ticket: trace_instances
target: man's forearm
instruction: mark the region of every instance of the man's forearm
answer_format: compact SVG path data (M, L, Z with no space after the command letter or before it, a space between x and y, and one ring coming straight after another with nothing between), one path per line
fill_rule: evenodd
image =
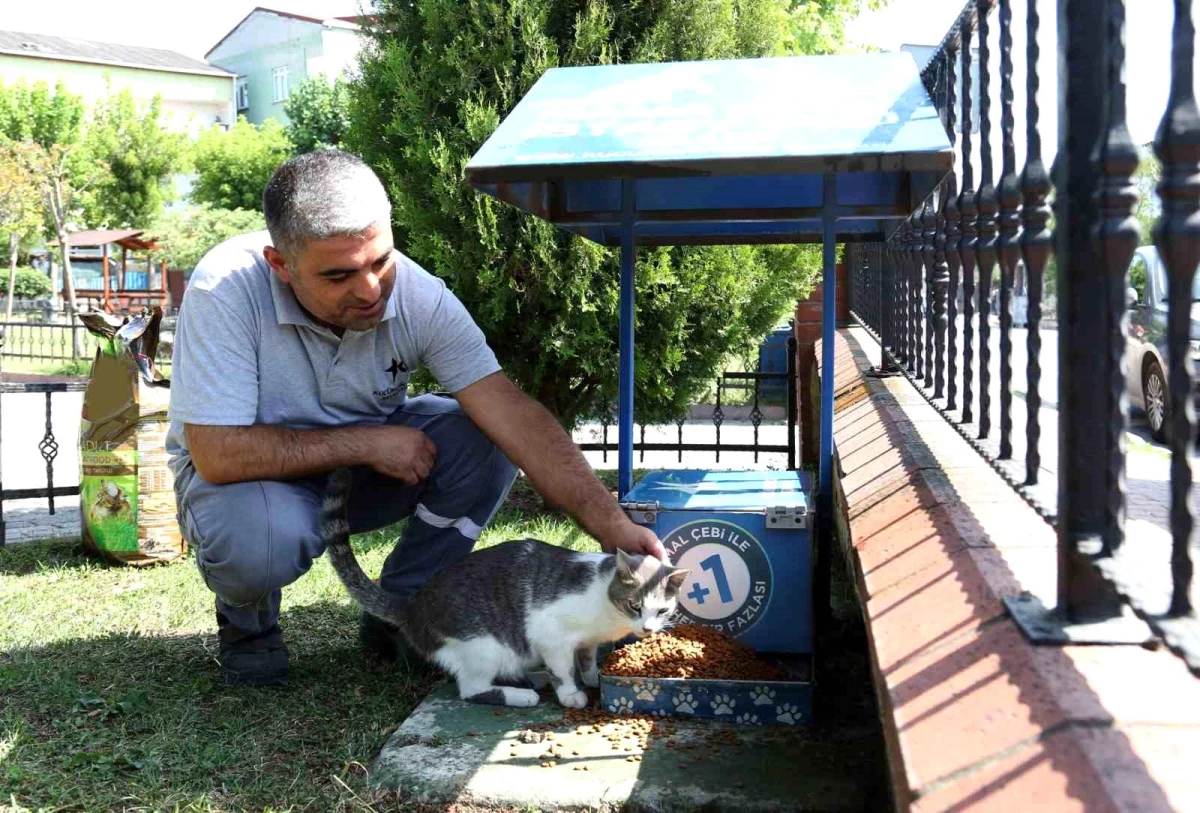
M536 489L550 501L574 516L591 535L603 541L621 524L627 521L625 514L618 506L611 493L598 478L577 447L555 422L551 422L556 432L548 432L548 453L532 468L524 469Z
M185 430L189 451L197 471L203 479L217 484L266 479L286 480L321 474L338 467L364 463L370 456L372 427L352 427L312 429L297 429L261 424L249 426L212 426L186 424Z
M455 394L468 415L529 479L534 488L549 502L575 518L584 529L607 548L622 540L628 540L633 525L605 486L597 477L578 447L544 406L524 393L502 373L496 373Z
M627 523L628 519L609 491L599 479L577 446L552 416L537 402L530 400L525 403L521 422L528 437L519 446L523 460L513 460L525 473L536 490L549 502L573 516L588 533L602 542L611 539L619 527Z

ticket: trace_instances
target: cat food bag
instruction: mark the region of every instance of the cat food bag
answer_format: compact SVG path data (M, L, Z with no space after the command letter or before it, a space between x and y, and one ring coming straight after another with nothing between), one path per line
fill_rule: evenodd
M80 315L84 325L101 340L93 362L83 402L79 441L81 478L80 497L82 538L86 548L117 564L142 565L175 560L187 555L187 545L177 525L173 478L167 464L165 440L168 429L169 381L153 365L162 313L158 307L124 318L101 312Z

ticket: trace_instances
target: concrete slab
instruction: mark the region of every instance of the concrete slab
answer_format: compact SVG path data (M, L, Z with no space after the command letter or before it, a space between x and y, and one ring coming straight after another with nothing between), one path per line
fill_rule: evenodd
M391 737L371 766L371 783L406 800L436 804L461 803L489 807L548 810L724 811L839 810L885 809L887 800L870 799L872 783L863 780L877 771L883 757L878 732L870 726L819 724L806 729L738 726L701 720L617 717L592 708L565 713L549 691L543 693L543 702L533 709L499 709L460 702L452 682L432 692Z

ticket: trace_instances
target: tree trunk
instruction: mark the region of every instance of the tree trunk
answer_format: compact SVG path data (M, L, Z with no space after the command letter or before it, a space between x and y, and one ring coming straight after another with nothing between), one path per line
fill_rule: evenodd
M77 304L69 254L69 248L66 244L67 235L64 227L60 225L57 229L63 267L63 277L66 290L68 319L71 326L73 358L77 360L85 358L82 335L78 329L77 320Z
M76 323L77 305L73 275L70 262L70 252L67 243L66 221L67 213L63 205L60 181L55 178L52 191L52 206L57 238L59 242L63 269L63 278L67 296L67 307L69 323L71 326L73 355L74 359L84 359L83 338Z
M15 282L18 256L19 242L19 235L15 232L10 232L10 263L7 293L8 299L6 309L6 322L12 322L13 305L13 301L15 297Z

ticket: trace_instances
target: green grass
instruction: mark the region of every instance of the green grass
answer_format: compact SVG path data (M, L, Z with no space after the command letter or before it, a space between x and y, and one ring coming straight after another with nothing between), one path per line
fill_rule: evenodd
M51 361L24 359L17 359L4 357L2 366L3 372L29 373L43 375L85 377L89 374L92 360Z
M0 552L0 810L332 811L409 809L393 798L371 796L364 768L391 732L440 678L415 679L401 669L377 663L362 654L356 640L357 614L324 557L284 592L281 620L291 651L291 681L288 689L229 688L220 683L212 599L191 559L148 569L110 567L83 555L68 542L11 545ZM527 534L583 551L599 549L573 522L547 510L523 480L479 543L484 546ZM354 546L367 572L377 574L402 525L355 537Z
M92 359L63 361L44 361L25 359L16 359L5 357L2 364L3 372L29 373L41 375L78 377L87 378L90 374ZM165 377L170 378L172 366L169 361L156 365L156 369Z

